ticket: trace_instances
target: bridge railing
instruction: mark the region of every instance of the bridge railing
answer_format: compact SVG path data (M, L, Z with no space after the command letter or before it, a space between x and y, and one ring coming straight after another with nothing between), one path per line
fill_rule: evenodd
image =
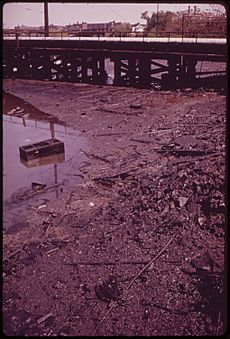
M114 38L118 38L121 42L123 38L140 38L142 42L149 38L167 38L168 42L173 38L180 38L183 43L183 38L194 38L196 42L198 38L226 38L226 34L222 32L186 32L173 31L163 32L113 32L91 31L54 31L50 31L48 38L60 38L61 40L64 38L77 38L80 40L81 38L92 37L97 38L98 41L103 40L104 37L108 38L110 37ZM18 39L23 37L28 38L32 40L35 37L41 37L45 39L47 38L45 31L25 31L7 30L3 30L3 39L8 37Z

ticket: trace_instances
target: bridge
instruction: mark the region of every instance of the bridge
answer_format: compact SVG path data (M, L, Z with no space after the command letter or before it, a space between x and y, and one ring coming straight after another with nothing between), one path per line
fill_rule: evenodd
M89 83L96 84L106 84L107 76L104 60L108 59L113 63L114 77L113 84L119 86L130 86L144 88L148 88L157 84L162 88L169 89L188 87L196 88L209 81L214 81L217 88L225 88L226 82L227 43L225 38L177 38L169 37L163 38L133 37L45 37L8 36L3 38L3 77L10 78L48 80ZM217 70L211 69L203 71L196 68L197 63L206 61L213 63L224 63L224 70Z

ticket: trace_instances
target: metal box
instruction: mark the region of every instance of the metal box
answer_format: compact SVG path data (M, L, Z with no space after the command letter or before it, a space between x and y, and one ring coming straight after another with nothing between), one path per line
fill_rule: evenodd
M46 140L32 144L27 145L19 147L20 157L20 158L23 162L27 162L33 160L48 157L55 155L62 154L65 152L64 146L64 142L57 140L59 139L53 138L51 138Z

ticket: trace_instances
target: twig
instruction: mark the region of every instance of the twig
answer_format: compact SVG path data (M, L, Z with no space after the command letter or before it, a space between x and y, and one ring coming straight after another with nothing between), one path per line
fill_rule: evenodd
M50 313L46 314L46 315L42 317L37 320L37 323L40 324L50 317L53 316L53 313Z
M98 160L105 161L103 162L112 163L104 157L96 155L95 155L92 153L88 153L85 151L81 149L79 150L86 155L86 156L94 158Z
M74 214L76 215L76 212L71 212L64 214L61 219L57 224L58 225L61 223L66 216Z
M119 135L123 135L128 133L122 132L115 132L113 133L109 133L99 134L95 134L92 136L97 137L110 136Z
M158 258L165 250L170 244L173 240L175 236L175 233L168 242L158 254L143 268L133 279L127 287L126 290L127 292L129 289L140 275L155 261L158 259Z
M219 334L220 323L221 317L221 312L219 312L218 315L217 323L216 332L216 336L220 335Z
M166 311L171 313L178 314L188 314L188 311L182 310L176 310L169 308L165 306L160 305L155 303L149 303L148 305L152 307L158 308Z
M125 295L136 280L153 262L157 260L160 256L166 249L170 244L172 242L176 235L174 234L163 248L146 266L140 271L138 273L129 284L125 290L124 295ZM111 303L111 306L107 312L101 320L97 326L93 334L94 335L95 335L98 329L101 325L103 321L107 318L111 311L118 305L117 301L115 301Z
M60 248L58 247L55 248L50 250L45 253L47 255L52 253L58 250Z
M118 265L132 265L145 264L148 262L144 261L136 261L132 262L126 261L128 262L80 262L66 263L66 265L71 265L75 266L80 265L99 266L103 266Z
M117 173L117 174L111 176L101 177L97 177L92 179L95 181L111 181L111 179L120 178L118 177L124 178L128 176L129 174L130 173L135 171L139 169L139 167L137 168L138 167L131 169L127 171Z
M74 194L74 191L72 191L65 204L65 209L69 204L70 206L70 203Z
M141 139L131 138L130 141L138 142L143 143L150 144L151 143L155 143L156 141L155 140L151 140Z
M9 260L11 258L16 254L19 252L21 252L21 249L18 249L16 250L9 255L5 260Z

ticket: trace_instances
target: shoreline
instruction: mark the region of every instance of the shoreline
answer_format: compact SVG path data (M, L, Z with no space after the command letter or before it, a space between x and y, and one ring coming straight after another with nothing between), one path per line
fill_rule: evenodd
M209 262L210 267L207 271L210 287L213 283L212 273L222 276L224 264L224 205L221 205L224 198L226 97L212 92L194 91L158 91L120 87L21 80L3 80L3 90L25 100L42 111L52 115L79 131L90 142L90 150L85 152L91 163L87 168L83 169L83 182L72 190L67 199L49 201L45 209L30 211L27 221L29 226L16 233L3 235L4 300L3 311L6 319L12 319L15 313L19 314L14 322L3 320L5 331L8 335L22 334L31 335L93 335L107 308L107 304L114 301L117 306L103 322L97 332L101 335L187 335L188 331L193 335L206 335L224 332L224 311L216 300L223 298L222 286L216 293L214 286L210 299L218 311L208 311L211 304L205 304L203 314L190 309L192 303L202 304L206 297L204 285L196 280L196 273ZM172 242L153 265L139 276L128 293L127 287L138 272L160 252L172 237ZM116 276L115 290L105 296L99 286L103 280L106 284L110 276ZM123 297L124 304L118 304Z

